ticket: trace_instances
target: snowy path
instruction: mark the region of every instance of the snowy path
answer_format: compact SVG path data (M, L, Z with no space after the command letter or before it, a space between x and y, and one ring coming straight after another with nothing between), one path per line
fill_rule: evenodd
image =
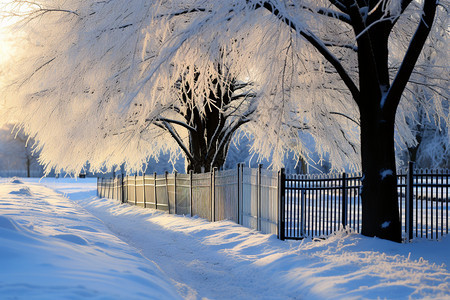
M162 271L157 273L162 277L152 285L158 291L176 290L183 298L192 299L350 299L382 298L399 299L417 298L450 299L450 273L447 267L450 263L450 238L439 242L420 241L410 244L399 244L342 232L326 241L295 241L281 242L273 236L260 234L227 221L213 223L197 218L169 215L149 209L144 209L120 204L115 201L95 198L95 181L81 181L45 179L43 184L55 188L98 218L85 217L96 220L101 219L109 230L119 237L122 246L137 250L149 260L155 262ZM151 264L141 258L131 264ZM94 267L92 278L100 272ZM154 277L147 277L139 273L146 280L152 281ZM0 215L4 214L4 209L0 207ZM164 286L157 288L162 280ZM130 245L123 245L120 239ZM129 289L124 283L122 289ZM93 246L89 253L97 249ZM121 274L108 274L112 277ZM174 294L165 294L170 298ZM133 270L139 272L139 268Z

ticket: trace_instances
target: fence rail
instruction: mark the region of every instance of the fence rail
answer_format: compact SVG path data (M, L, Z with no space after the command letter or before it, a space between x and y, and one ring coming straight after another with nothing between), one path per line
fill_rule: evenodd
M231 220L246 227L272 234L277 234L280 239L301 239L307 237L322 237L328 235L342 227L349 227L358 232L362 230L361 174L336 174L316 176L306 175L286 175L283 169L278 173L259 168L251 169L239 164L237 170L213 171L209 173L197 174L176 174L120 176L112 178L98 178L98 196L111 198L134 205L162 210L175 214L197 215L210 221ZM407 170L397 172L399 209L404 240L410 240L416 237L431 239L438 239L449 232L448 206L450 195L449 171L413 170L412 163Z

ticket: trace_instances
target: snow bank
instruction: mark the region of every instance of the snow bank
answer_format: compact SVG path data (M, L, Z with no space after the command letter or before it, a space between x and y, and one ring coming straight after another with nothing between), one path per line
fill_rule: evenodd
M261 234L228 221L210 223L200 218L170 215L158 211L121 204L115 201L95 197L96 182L91 179L45 179L40 183L57 189L60 194L52 194L27 179L24 183L30 187L34 197L14 195L3 196L16 187L0 185L0 235L0 265L10 262L17 247L19 260L26 262L7 269L15 278L0 273L0 294L25 287L26 295L42 295L49 292L57 298L61 294L98 296L102 293L109 298L142 298L176 298L175 290L185 299L339 299L450 299L450 237L438 242L417 239L411 244L399 244L374 238L368 238L352 232L341 231L325 240L281 241L272 235ZM4 232L12 236L13 246L3 246L10 242ZM39 282L48 269L50 273L47 279ZM32 265L25 272L21 273L20 268ZM4 200L14 196L21 201ZM163 273L142 256L154 262ZM85 208L91 215L81 209L77 204ZM62 198L61 193L73 201ZM21 200L28 208L22 208ZM32 286L23 283L32 282Z
M450 239L446 238L439 242L419 240L409 244L399 244L374 238L368 238L352 232L341 231L325 240L281 241L274 236L261 234L228 221L210 223L200 218L170 215L153 210L124 205L112 200L96 198L93 194L89 197L75 201L101 219L120 237L142 251L145 256L153 260L173 279L186 285L178 291L186 298L192 297L218 299L288 299L293 298L316 299L368 299L378 298L403 299L414 298L450 299L450 274L448 267L450 263ZM67 186L60 186L61 192L71 189L69 182Z
M47 188L29 183L18 190L17 183L12 181L0 183L0 294L2 299L175 299L179 297L169 280L154 264L143 257L134 249L113 235L101 221L59 194Z

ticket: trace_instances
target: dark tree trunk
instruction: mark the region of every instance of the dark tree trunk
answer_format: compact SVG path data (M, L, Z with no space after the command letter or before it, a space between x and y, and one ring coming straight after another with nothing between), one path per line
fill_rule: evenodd
M224 147L216 151L216 156L214 162L213 159L214 157L210 155L199 153L199 155L194 155L192 159L186 158L186 168L188 171L192 169L194 173L199 173L210 172L214 168L221 169L225 162L228 151L228 147Z
M221 169L225 162L229 147L233 134L244 122L238 122L233 125L226 125L228 115L222 110L233 101L232 96L236 89L236 83L234 79L230 79L227 85L221 87L218 80L214 80L207 99L204 100L205 108L202 114L197 107L190 104L192 97L189 86L184 87L183 101L186 105L186 112L183 117L188 125L196 130L189 130L189 144L187 148L189 155L186 155L186 171L192 170L196 173L208 172L215 168ZM222 69L218 66L219 73Z
M361 143L362 165L363 178L362 183L362 234L368 236L373 236L398 242L401 242L401 226L399 214L396 172L394 141L394 118L387 120L379 113L375 113L369 109L368 111L361 111Z
M373 236L394 241L401 242L401 228L398 205L394 136L396 107L385 107L384 98L390 87L388 68L388 40L390 29L388 22L384 24L374 25L358 42L359 52L358 50L360 94L358 99L360 114L361 148L361 157L363 178L362 183L362 235Z
M195 107L189 115L192 119L191 125L196 128L196 132L191 132L190 137L189 150L192 157L186 157L187 165L186 167L187 171L193 170L196 173L208 172L215 168L221 169L224 165L232 135L226 136L226 138L224 133L225 119L221 110L216 106L210 106L206 108L206 112L204 116L201 116L198 110ZM220 104L221 99L214 99L216 104Z
M31 160L30 162L30 158L27 154L26 163L27 173L27 177L29 178L31 174L30 170Z

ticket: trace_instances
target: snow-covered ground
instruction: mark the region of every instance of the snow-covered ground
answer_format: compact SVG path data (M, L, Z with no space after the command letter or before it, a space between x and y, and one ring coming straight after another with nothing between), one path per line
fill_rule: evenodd
M342 231L326 240L278 241L275 236L261 234L228 221L210 223L200 218L170 215L153 210L124 205L112 200L95 198L96 181L91 179L58 179L46 178L39 183L36 179L21 179L22 183L11 183L9 179L0 179L0 299L178 299L360 299L375 298L406 299L411 298L450 299L450 237L438 242L417 240L409 244L398 244Z

